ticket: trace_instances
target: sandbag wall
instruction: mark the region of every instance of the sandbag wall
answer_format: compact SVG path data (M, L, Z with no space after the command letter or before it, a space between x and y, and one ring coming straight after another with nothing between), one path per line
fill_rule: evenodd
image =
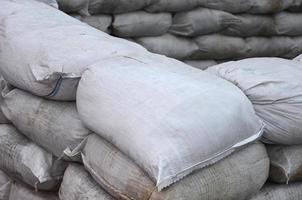
M60 9L70 13L87 13L92 16L77 16L77 18L103 31L105 31L117 37L125 38L140 44L152 52L164 55L184 61L188 64L199 68L204 69L212 65L230 60L234 60L252 57L274 57L293 58L302 52L302 25L301 0L238 0L234 1L226 0L221 1L213 0L192 0L188 1L178 0L136 0L132 1L108 0L79 0L74 2L82 3L82 7L77 7L69 1L67 6L67 0L59 0Z

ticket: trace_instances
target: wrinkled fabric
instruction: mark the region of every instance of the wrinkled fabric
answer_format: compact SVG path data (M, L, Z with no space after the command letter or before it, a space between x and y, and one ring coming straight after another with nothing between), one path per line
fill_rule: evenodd
M9 200L9 196L12 183L13 182L4 172L0 170L0 199L3 200Z

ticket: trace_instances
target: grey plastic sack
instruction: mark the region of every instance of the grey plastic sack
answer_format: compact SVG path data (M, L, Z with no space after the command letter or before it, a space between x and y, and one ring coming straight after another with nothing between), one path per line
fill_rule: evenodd
M302 146L300 145L287 146L281 145L267 145L267 150L270 160L271 163L269 179L273 182L278 183L288 184L289 182L302 181L302 160L301 156L302 152Z
M256 195L249 200L300 200L302 197L302 183L298 183L296 184L282 185L272 184L268 184Z
M164 55L172 58L181 59L185 59L190 57L194 52L198 50L198 46L194 43L194 41L189 38L176 36L171 34L165 34L165 35L154 37L146 37L136 38L135 41L144 47L151 52Z
M158 36L162 35L166 33L170 27L172 23L172 13L149 13L142 11L133 12L129 13L114 15L114 21L112 25L113 29L113 35L124 38L129 37L135 37L154 36Z
M16 130L17 129L10 125L0 125L0 169L6 172L12 177L24 182L33 187L37 189L46 190L51 190L56 188L60 182L61 177L62 178L65 167L65 163L56 159L53 155L47 152L39 146L34 143L30 141L24 136Z
M2 171L0 169L0 199L3 200L9 200L9 195L11 187L13 181Z
M223 11L207 9L208 8L198 8L193 10L185 12L181 12L177 13L173 16L173 23L169 31L170 33L178 35L187 36L196 36L209 34L218 32L226 28L231 23L235 23L232 21L237 20L235 16Z
M89 4L89 0L57 0L59 7L59 9L67 13L78 13L84 16L86 16L90 15L88 11Z
M184 62L189 65L196 68L203 70L207 69L209 67L213 66L217 64L217 62L213 60L185 60Z
M294 13L296 14L285 12L281 12L275 16L276 31L278 35L298 36L300 36L302 33L302 14L300 13Z
M265 14L276 13L287 9L293 6L300 5L301 1L302 0L252 0L252 5L248 12L250 13L257 14Z
M85 24L65 14L46 5L30 0L25 1L21 0L1 0L0 25L2 31L0 35L0 70L3 77L11 84L21 89L29 91L35 95L58 100L75 100L77 85L83 71L90 65L105 58L114 56L136 54L146 52L144 48L139 45L117 38L112 37Z
M232 13L242 13L246 12L250 9L253 3L253 0L200 0L200 5L203 7L219 10L221 10Z
M179 0L154 0L154 1L147 5L150 5L146 7L145 10L149 12L178 12L186 10L190 10L196 8L199 4L200 0L185 0L187 1Z
M111 32L112 16L108 15L103 15L99 14L101 15L86 16L76 15L71 15L75 18L95 28L104 32L109 33Z
M85 169L83 166L76 164L70 164L66 170L64 176L59 192L60 200L111 200L115 200L106 192L94 181L90 175Z
M294 61L278 58L251 58L233 62L227 62L210 68L206 71L217 75L229 81L238 87L243 91L253 104L257 115L266 123L263 140L270 143L291 145L296 144L302 144L302 72L301 63Z
M214 163L228 155L238 147L257 139L262 133L262 123L256 116L251 104L241 91L228 82L197 69L192 68L181 62L158 55L149 54L141 57L120 57L104 60L85 72L80 82L77 94L77 106L80 117L88 128L106 139L131 158L149 174L160 190L165 187L189 174L193 171ZM214 136L224 140L214 139Z
M155 190L155 185L145 172L136 165L135 161L130 160L126 155L97 135L91 135L87 140L86 146L83 151L83 159L86 167L98 183L117 199L159 200L163 199L168 200L201 200L222 199L226 200L239 199L244 199L252 194L258 192L267 179L269 167L269 162L264 145L260 144L252 144L242 150L236 152L230 156L212 166L199 170L167 188L159 192Z
M85 128L78 115L75 103L73 102L63 102L48 100L32 95L24 91L17 89L13 89L15 90L3 92L3 101L1 104L1 108L5 116L24 134L33 141L57 157L65 157L65 159L78 160L80 159L79 150L81 142L90 134L89 130Z

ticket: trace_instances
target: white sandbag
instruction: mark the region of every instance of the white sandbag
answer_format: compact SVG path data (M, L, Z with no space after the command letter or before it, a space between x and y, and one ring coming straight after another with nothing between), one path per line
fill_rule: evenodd
M264 15L258 15L242 14L240 15L236 15L236 20L233 20L230 22L225 30L223 30L223 34L233 36L243 37L258 36L271 36L276 34L275 27L275 23L273 17L268 16Z
M24 182L33 187L37 189L46 190L50 190L55 189L59 183L61 178L62 178L65 167L65 163L59 161L51 154L47 152L39 146L34 143L30 141L24 136L20 133L13 126L4 124L0 126L0 169L4 171L12 177Z
M226 11L232 13L243 13L248 11L251 7L253 3L253 0L201 0L200 3L201 6L204 7L213 9Z
M53 7L57 9L58 9L59 6L58 5L57 0L35 0L43 3L44 3Z
M104 60L85 72L80 82L77 94L77 106L80 117L88 128L100 135L113 144L132 159L149 174L160 190L165 187L189 174L194 170L202 168L219 160L234 151L237 147L253 141L262 134L262 123L255 115L252 105L240 90L228 82L197 69L192 68L181 62L158 55L151 54L146 56L129 58L121 57Z
M278 35L298 36L300 35L302 35L302 14L300 13L294 13L296 14L286 12L282 12L280 13L275 15L275 21L276 31Z
M196 8L199 4L200 0L185 0L187 1L179 0L156 0L152 2L151 2L148 7L145 8L146 11L151 12L178 12L186 10L190 10Z
M153 2L159 1L157 0L130 0L132 1L126 0L89 0L89 12L92 14L110 14L123 13L132 12L138 10L140 10Z
M231 21L237 20L235 16L223 11L215 10L204 8L199 8L186 12L182 12L176 13L173 17L173 22L171 27L169 31L170 33L185 36L195 36L204 35L212 33L216 33L226 28L230 23L235 23Z
M28 187L23 184L17 183L13 183L15 184L12 184L10 193L9 200L59 200L58 196L55 193L36 191L35 190Z
M90 0L56 0L58 3L60 11L61 9L63 12L70 13L76 13L80 14L84 16L88 16L90 15L88 11L89 3Z
M239 61L225 63L211 67L207 71L225 79L233 83L243 91L253 104L257 115L263 120L266 125L265 128L264 141L277 144L285 144L289 145L298 144L302 144L302 72L301 63L279 58L252 58Z
M12 183L12 181L4 172L0 170L0 199L3 200L9 200L9 196Z
M155 190L155 185L145 172L124 154L97 135L91 135L88 139L85 147L83 151L83 159L86 167L98 183L112 195L118 199L162 200L160 199L171 200L199 200L201 199L206 200L219 199L230 200L237 199L235 200L245 199L252 194L258 192L267 179L269 168L269 160L266 153L265 147L261 144L253 144L242 150L235 153L210 167L199 170L160 192Z
M95 28L104 32L109 33L111 32L112 16L108 15L104 15L98 14L100 15L87 16L75 15L71 15L75 18Z
M247 54L248 50L246 46L245 40L243 38L227 36L215 34L211 35L200 36L194 39L198 46L198 51L195 51L191 58L196 59L218 59L216 60L224 59L228 59L242 57L242 56Z
M92 178L89 173L85 170L83 166L76 164L70 164L66 170L64 176L62 184L59 192L60 200L77 200L81 199L94 200L115 200L111 196L102 189Z
M113 25L112 23L113 29L113 35L124 38L129 37L135 37L154 36L158 36L162 35L166 33L170 27L172 23L172 13L149 13L142 11L138 11L129 13L115 15Z
M53 154L57 157L65 157L66 159L79 160L80 157L78 149L81 143L91 132L87 129L86 129L79 118L76 108L75 102L61 102L44 99L18 89L13 89L15 90L3 92L3 101L1 104L1 108L4 114L15 126L19 130L29 138L49 152Z
M298 49L296 44L294 38L281 36L279 37L269 37L271 38L263 37L250 37L246 39L246 45L248 49L248 53L247 53L241 57L275 57L292 58L296 56L299 52L299 49Z
M207 69L209 67L217 64L218 63L214 60L185 60L184 62L189 65L196 68L203 70Z
M298 181L302 181L302 160L301 156L302 152L302 146L300 145L287 146L281 145L267 145L267 151L270 159L271 165L270 173L269 177L270 181L277 183L280 183L287 184L290 182Z
M194 52L198 50L198 46L194 43L194 41L190 39L185 37L181 37L170 34L166 34L161 36L155 37L146 37L136 38L135 41L147 49L151 52L164 55L172 58L181 59L185 59L191 56Z
M259 193L250 199L251 200L298 200L302 199L302 183L295 183L297 184L283 185L271 184L267 184Z
M30 0L25 1L21 0L2 0L0 12L0 26L1 30L0 39L0 72L8 82L17 87L31 92L39 96L60 100L75 100L75 95L78 82L83 71L90 65L97 61L109 57L121 55L128 55L134 52L137 54L147 51L139 45L117 38L112 37L85 24L65 14L46 5Z

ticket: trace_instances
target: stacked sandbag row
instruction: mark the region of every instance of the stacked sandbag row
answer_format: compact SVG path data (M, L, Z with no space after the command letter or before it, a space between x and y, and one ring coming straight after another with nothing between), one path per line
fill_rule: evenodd
M85 22L98 29L106 32L118 37L124 38L138 43L150 51L156 53L181 60L192 66L202 69L229 60L235 60L252 57L275 57L292 58L302 53L302 8L302 0L296 0L192 0L188 1L178 0L90 0L80 0L74 1L62 0L58 0L59 6L62 10L68 13L87 13L83 16L77 16L81 21Z
M254 197L250 200L295 200L302 199L302 156L301 158L302 149L302 64L299 57L295 60L289 60L278 58L254 58L238 61L225 63L211 67L207 71L231 82L243 91L253 104L257 115L265 122L264 134L262 140L266 145L267 152L270 159L270 169L268 182L266 186Z
M2 0L0 12L0 72L4 79L0 102L1 110L11 125L0 125L0 168L15 181L25 184L39 192L48 191L57 192L60 184L59 198L63 200L90 199L124 199L153 200L222 199L247 199L258 192L267 179L269 167L269 159L263 144L255 142L262 135L263 123L256 115L251 103L240 90L227 81L172 59L151 53L135 43L112 37L81 22L49 6L30 0Z

